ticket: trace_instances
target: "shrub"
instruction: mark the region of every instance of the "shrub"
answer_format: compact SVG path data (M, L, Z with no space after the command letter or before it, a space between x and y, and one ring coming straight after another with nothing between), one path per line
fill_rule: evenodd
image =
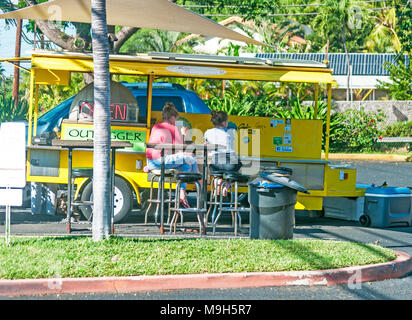
M25 100L19 101L17 108L15 106L15 101L13 98L9 97L5 97L0 95L0 123L5 122L27 120L28 109L28 105L26 101Z
M382 134L382 130L379 129L379 123L383 122L385 118L384 114L380 109L376 112L365 112L363 106L360 110L350 109L347 110L343 113L337 113L341 120L330 139L330 151L335 152L369 152L378 150L377 139Z
M397 122L390 125L386 127L383 133L383 136L390 137L412 137L412 121L404 121L402 122Z

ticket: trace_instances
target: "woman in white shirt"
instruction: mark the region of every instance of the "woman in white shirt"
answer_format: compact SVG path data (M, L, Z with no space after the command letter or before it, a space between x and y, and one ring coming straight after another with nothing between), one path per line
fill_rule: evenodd
M228 171L238 171L242 165L239 160L239 158L234 149L235 130L227 127L229 123L227 113L223 111L212 111L212 116L211 120L215 127L206 131L205 134L205 141L209 144L217 144L223 146L216 151L212 151L208 154L211 159L210 164L211 169L217 171L221 170Z
M222 146L216 151L209 152L210 162L210 169L213 171L228 171L237 172L241 166L238 156L234 150L235 129L228 129L228 116L226 112L220 111L212 111L211 116L211 120L215 127L207 130L204 135L205 142L209 144L216 144ZM218 181L217 191L219 192L220 186L223 180ZM227 189L223 188L223 195L227 196Z

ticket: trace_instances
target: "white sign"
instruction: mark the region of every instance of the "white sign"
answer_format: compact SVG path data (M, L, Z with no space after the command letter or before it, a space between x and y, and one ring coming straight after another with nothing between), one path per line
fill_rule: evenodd
M276 146L276 152L286 152L290 153L293 152L293 147L283 146Z
M7 123L2 123L0 129L0 187L24 188L26 184L26 150L25 146L26 142L25 140L26 132L25 124L20 122L9 122Z
M211 76L215 75L217 76L222 75L226 73L226 71L218 68L210 67L202 67L186 65L184 66L170 66L166 67L167 70L173 72L181 74L192 75L207 76Z
M22 206L23 198L23 190L21 189L0 189L0 205L3 206Z

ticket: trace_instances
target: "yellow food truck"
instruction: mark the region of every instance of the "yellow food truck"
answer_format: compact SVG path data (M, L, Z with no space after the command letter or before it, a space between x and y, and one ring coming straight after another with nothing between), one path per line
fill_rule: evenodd
M328 100L325 153L322 157L322 120L317 119L317 105L314 120L288 119L280 119L267 117L239 116L229 116L229 121L237 130L237 148L244 166L242 173L253 175L268 166L288 167L293 170L292 179L304 186L311 193L307 194L298 193L297 210L322 210L324 199L328 197L359 197L364 195L366 189L356 188L356 169L332 166L328 161L331 102L331 90L335 82L331 71L325 64L317 62L219 56L155 53L134 55L110 55L110 72L114 75L145 76L147 80L147 96L145 117L139 116L139 107L130 102L125 111L122 104L117 107L113 100L112 140L128 141L132 143L132 147L118 150L116 154L115 183L115 222L119 221L132 210L133 194L140 205L145 199L145 193L150 186L147 172L143 169L146 165L145 146L149 138L151 127L161 121L161 113L152 109L152 90L157 81L171 77L250 81L311 83L315 87L315 103L317 103L321 86L327 90ZM68 150L36 144L33 138L37 136L38 104L38 85L69 85L71 73L82 73L93 72L93 60L91 54L62 52L34 51L31 57L19 59L31 62L30 74L31 84L27 154L27 181L52 184L68 184ZM93 118L88 116L62 119L59 129L60 140L68 139L89 140L93 139ZM192 131L192 140L198 143L203 143L203 133L212 126L209 113L181 113L181 118ZM73 167L93 167L92 150L74 150L72 157ZM83 199L91 198L91 179L77 179L75 197ZM85 105L84 99L79 99L78 108L84 108L91 114L90 105Z

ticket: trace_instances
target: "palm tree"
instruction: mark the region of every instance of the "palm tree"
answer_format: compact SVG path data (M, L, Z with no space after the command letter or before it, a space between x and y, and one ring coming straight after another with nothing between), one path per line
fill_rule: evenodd
M175 44L181 34L178 32L160 30L146 29L141 29L129 40L127 44L124 45L122 49L122 53L128 53L147 52L151 51L158 52L172 52L176 49Z
M106 16L106 0L91 0L92 31L93 60L94 66L94 100L95 104L94 113L94 145L93 168L93 199L94 203L92 229L92 237L94 241L100 241L109 237L110 233L111 204L110 173L110 128L111 124L110 115L110 83L109 60L109 51L108 30Z
M396 26L397 20L395 7L387 11L379 13L379 15L374 18L376 22L373 30L369 36L366 42L366 46L369 52L401 52L401 43L398 37L396 30Z
M2 12L6 12L11 11L16 9L16 5L13 4L11 0L2 0L0 3L0 9ZM14 20L6 20L6 25L11 24L16 25L16 21Z

